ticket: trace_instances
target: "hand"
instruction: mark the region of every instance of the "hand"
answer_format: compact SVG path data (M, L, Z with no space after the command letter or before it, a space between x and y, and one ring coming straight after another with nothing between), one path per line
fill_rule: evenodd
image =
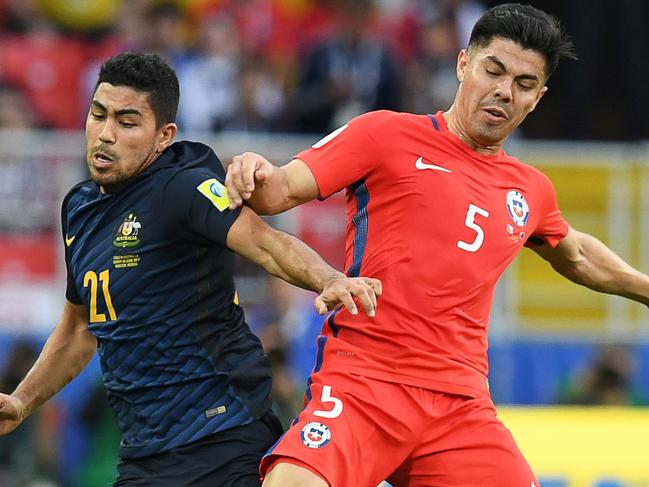
M243 204L243 200L249 199L256 187L261 185L271 176L274 166L262 156L251 152L247 152L240 155L234 156L231 163L227 168L227 172L225 182L230 202L230 209L234 209Z
M341 277L328 282L325 286L321 294L315 299L314 304L319 314L323 315L329 311L336 309L343 306L353 315L359 314L354 300L358 299L366 314L371 317L375 316L377 304L377 297L382 294L382 285L380 280L372 278L362 277L353 278Z
M0 435L6 434L12 431L20 425L27 415L26 408L21 400L14 396L0 393Z

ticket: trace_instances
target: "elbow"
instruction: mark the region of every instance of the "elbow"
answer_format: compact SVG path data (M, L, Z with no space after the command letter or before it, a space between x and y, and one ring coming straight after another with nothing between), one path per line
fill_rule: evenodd
M79 357L80 361L84 366L92 359L95 354L97 350L98 343L96 337L86 330L83 330L81 333L80 341L82 345L79 350Z
M257 213L261 215L268 216L274 216L286 211L287 208L281 205L275 205L273 206L269 205L264 207L259 211ZM255 211L257 211L256 208Z
M611 293L615 287L615 280L613 276L606 273L599 272L584 264L573 264L560 268L554 268L562 275L574 283L588 288L596 292Z
M591 281L589 274L579 262L569 262L567 263L553 263L552 266L555 271L572 282L581 285L592 288L595 283Z

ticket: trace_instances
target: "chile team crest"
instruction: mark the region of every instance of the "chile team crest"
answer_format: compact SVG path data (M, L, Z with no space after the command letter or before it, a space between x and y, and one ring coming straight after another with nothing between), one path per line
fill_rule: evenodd
M310 422L303 427L300 433L301 439L304 445L310 448L316 449L324 447L331 439L331 432L327 426L318 422Z
M518 190L511 190L507 193L506 202L508 211L510 216L516 225L520 227L525 226L529 216L529 207L527 202L523 195Z

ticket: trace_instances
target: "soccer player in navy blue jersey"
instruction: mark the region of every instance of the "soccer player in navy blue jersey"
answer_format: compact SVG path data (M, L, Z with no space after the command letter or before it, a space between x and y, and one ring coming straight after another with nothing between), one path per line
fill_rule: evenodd
M348 278L328 265L300 240L269 227L249 208L230 209L221 163L213 151L202 143L174 142L179 89L175 72L157 55L127 52L108 60L101 68L86 122L87 163L91 178L71 189L62 204L62 222L68 278L63 314L31 371L11 395L0 394L0 435L14 430L28 415L77 375L98 350L108 398L122 434L116 486L196 486L243 487L259 485L258 464L263 454L282 435L281 427L271 412L271 372L259 341L251 332L238 305L233 276L233 251L289 282L319 293L314 304L320 313L342 306L357 314L356 300L367 314L373 316L382 284L371 278Z

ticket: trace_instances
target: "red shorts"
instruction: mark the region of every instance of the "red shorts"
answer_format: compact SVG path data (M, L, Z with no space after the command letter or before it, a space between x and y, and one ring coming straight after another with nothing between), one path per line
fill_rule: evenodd
M387 480L396 487L444 487L469 486L492 487L526 487L540 485L516 445L511 434L497 418L495 408L489 396L474 398L446 394L421 388L377 380L355 375L321 371L312 376L312 383L307 391L308 404L279 442L263 458L260 468L262 479L277 463L288 462L305 467L322 477L333 487L375 487L383 480Z

